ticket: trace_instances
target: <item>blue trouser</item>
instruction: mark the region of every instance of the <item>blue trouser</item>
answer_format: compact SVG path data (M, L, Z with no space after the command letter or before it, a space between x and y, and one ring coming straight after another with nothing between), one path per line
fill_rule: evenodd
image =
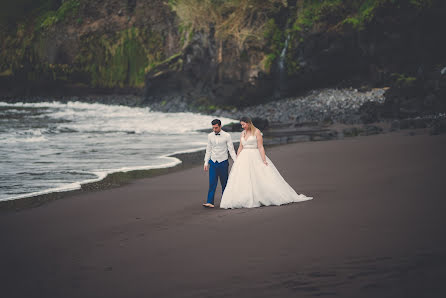
M214 204L214 196L218 181L218 178L220 178L220 182L222 187L222 195L224 191L227 183L228 177L228 170L229 164L228 160L227 160L220 162L215 162L215 163L211 160L209 160L209 190L208 192L207 203Z

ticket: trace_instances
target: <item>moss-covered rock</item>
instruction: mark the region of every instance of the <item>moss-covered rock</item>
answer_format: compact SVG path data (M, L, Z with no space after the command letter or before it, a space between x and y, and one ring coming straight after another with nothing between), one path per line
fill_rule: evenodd
M44 81L63 82L97 88L143 88L146 74L155 65L163 61L174 52L178 52L179 39L173 19L167 19L174 16L161 0L153 1L149 3L133 1L121 2L117 0L110 0L99 3L82 0L69 0L57 5L49 5L51 1L38 0L33 9L25 18L15 17L15 26L0 27L0 72L3 77L11 77L19 85L37 85ZM165 23L159 23L159 16L166 16Z
M93 87L113 87L117 86L122 87L128 86L135 87L143 87L146 71L149 70L151 65L163 59L163 41L162 36L158 33L140 29L133 27L122 31L112 35L103 35L97 36L93 34L81 38L81 43L80 50L75 59L76 70L87 74Z

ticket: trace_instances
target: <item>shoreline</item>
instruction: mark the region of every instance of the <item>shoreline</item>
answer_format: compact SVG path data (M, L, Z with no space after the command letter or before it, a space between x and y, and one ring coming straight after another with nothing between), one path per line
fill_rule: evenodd
M446 132L446 127L445 123L435 126L436 119L427 117L418 119L393 119L372 123L352 123L348 124L340 122L331 123L310 122L306 123L284 122L270 123L263 130L265 147L301 142L307 142L331 140L387 133L397 130L410 129L410 130L425 129L426 133L436 134ZM70 187L68 183L65 189L48 189L41 191L46 193L26 194L17 198L6 199L0 202L0 214L6 210L20 210L39 206L47 202L89 191L94 191L118 187L126 184L137 179L162 175L200 164L201 160L204 155L204 149L195 149L191 153L173 153L162 157L170 157L178 159L177 165L160 168L141 169L126 171L118 171L111 173L105 173L105 178L100 177L88 180L72 183L77 185ZM60 102L66 102L76 100L81 102L100 103L109 105L140 106L143 102L142 97L133 95L101 95L103 96L79 97L68 96L56 98ZM14 97L5 103L21 102L25 103L38 102L42 97L36 96L20 102ZM235 132L239 126L238 123L227 123L225 130ZM0 101L6 99L0 96ZM283 110L284 106L278 109ZM150 105L145 105L150 108Z
M26 209L38 207L52 201L75 196L81 193L98 191L120 187L139 179L164 175L199 165L203 158L205 150L203 149L197 149L197 151L173 153L165 156L179 160L179 163L173 166L158 168L145 169L125 171L119 171L107 174L102 180L81 184L79 189L70 189L59 191L57 191L20 198L0 201L0 214L12 211L18 211Z
M139 179L154 177L169 174L196 166L201 165L205 154L205 149L195 149L184 152L176 152L162 156L176 159L180 162L174 166L146 169L123 171L118 171L107 174L103 179L97 178L91 180L101 179L100 180L86 183L76 182L72 183L80 183L80 188L75 189L57 190L47 193L32 195L32 193L25 197L8 199L0 201L0 213L12 212L41 206L49 202L74 196L82 193L99 191L121 187ZM278 131L273 130L269 137L265 137L264 142L266 148L301 142L309 142L330 140L339 138L315 138L310 134L290 135L290 133L279 129ZM236 152L240 142L233 142ZM42 191L51 191L49 189ZM333 137L333 135L328 136Z
M81 188L56 191L19 198L0 201L0 214L38 207L56 200L72 197L82 193L94 192L121 187L140 179L160 176L188 169L202 164L205 149L194 149L182 152L176 152L162 156L176 159L179 161L176 165L166 167L113 172L108 174L101 180L79 184ZM365 130L365 134L357 133L353 125L334 125L327 129L317 130L288 130L278 129L270 131L265 131L264 144L266 148L281 146L298 143L302 143L339 140L370 136L378 134L387 134L392 132L386 123L379 123L377 127L385 127L380 130L375 130L369 134ZM425 134L429 134L429 130L425 129L409 129L406 135ZM346 127L352 128L354 133L347 135L342 134ZM240 142L233 142L236 151Z

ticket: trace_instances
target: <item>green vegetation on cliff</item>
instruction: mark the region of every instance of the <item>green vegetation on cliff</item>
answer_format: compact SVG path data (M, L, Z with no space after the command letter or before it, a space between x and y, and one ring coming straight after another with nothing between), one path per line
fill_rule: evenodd
M268 73L271 71L271 67L275 60L279 57L284 46L285 37L284 35L284 31L280 29L273 18L270 18L266 24L264 33L265 45L265 49L266 55L262 62L264 70Z
M64 1L46 0L18 0L15 5L2 3L0 18L0 77L13 77L18 81L65 81L69 83L81 83L87 86L96 87L143 87L146 73L156 64L166 59L165 52L165 37L160 30L153 30L149 27L137 26L130 24L118 24L124 28L117 30L108 30L106 25L109 21L98 13L102 10L106 16L110 12L104 4L91 3L84 0L68 0ZM131 16L122 16L121 20L129 21ZM125 9L127 13L141 13L141 11L132 11ZM91 15L92 7L96 12L95 16ZM124 2L123 6L128 8L128 4ZM84 25L83 19L89 20Z
M118 32L114 36L103 35L99 36L93 35L82 38L81 43L80 52L76 57L75 64L80 71L88 75L86 79L95 87L123 87L128 86L139 87L143 87L146 72L150 67L150 65L163 58L162 51L163 40L159 33L143 30L134 27Z
M393 16L404 10L421 12L432 7L438 0L300 0L296 1L278 0L162 0L143 3L138 1L130 10L128 2L110 1L64 0L18 0L0 3L0 77L12 77L27 81L41 80L64 81L83 84L94 87L143 87L146 74L162 64L169 64L170 71L181 71L184 62L181 58L181 48L185 49L196 32L204 32L208 39L203 41L203 45L214 43L217 50L213 59L221 64L229 61L226 73L231 72L230 67L246 67L233 76L241 79L244 74L260 72L270 74L287 43L285 64L288 75L292 76L300 73L304 64L299 60L303 49L310 38L320 34L347 32L363 32L382 15ZM167 20L164 15L149 25L145 21L156 14L155 8L177 18ZM165 32L163 22L172 27L173 36Z
M387 10L397 17L399 10L417 10L419 11L430 8L435 0L352 0L348 1L334 0L305 0L297 2L296 10L290 14L287 24L290 24L281 36L281 38L276 38L281 34L270 35L268 42L275 45L269 46L270 55L277 58L279 53L278 48L283 47L283 41L289 33L290 39L286 59L287 70L289 75L293 75L299 72L300 68L296 54L298 47L305 43L306 37L318 32L337 32L348 30L349 27L358 32L364 30L368 25L380 13Z
M70 0L63 2L61 6L55 11L51 10L47 12L41 16L37 19L36 30L44 29L52 26L60 22L63 22L67 17L75 15L79 11L80 2L76 0Z

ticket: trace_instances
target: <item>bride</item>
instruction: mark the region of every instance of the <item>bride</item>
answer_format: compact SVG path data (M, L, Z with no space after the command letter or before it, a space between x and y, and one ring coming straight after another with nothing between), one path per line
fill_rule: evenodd
M220 207L225 209L232 208L250 208L262 206L279 205L295 202L299 202L313 199L302 194L297 194L289 184L285 181L271 161L265 154L262 134L253 124L249 117L241 117L240 124L244 130L241 134L240 144L237 153L237 157L230 172L227 185L223 194Z

